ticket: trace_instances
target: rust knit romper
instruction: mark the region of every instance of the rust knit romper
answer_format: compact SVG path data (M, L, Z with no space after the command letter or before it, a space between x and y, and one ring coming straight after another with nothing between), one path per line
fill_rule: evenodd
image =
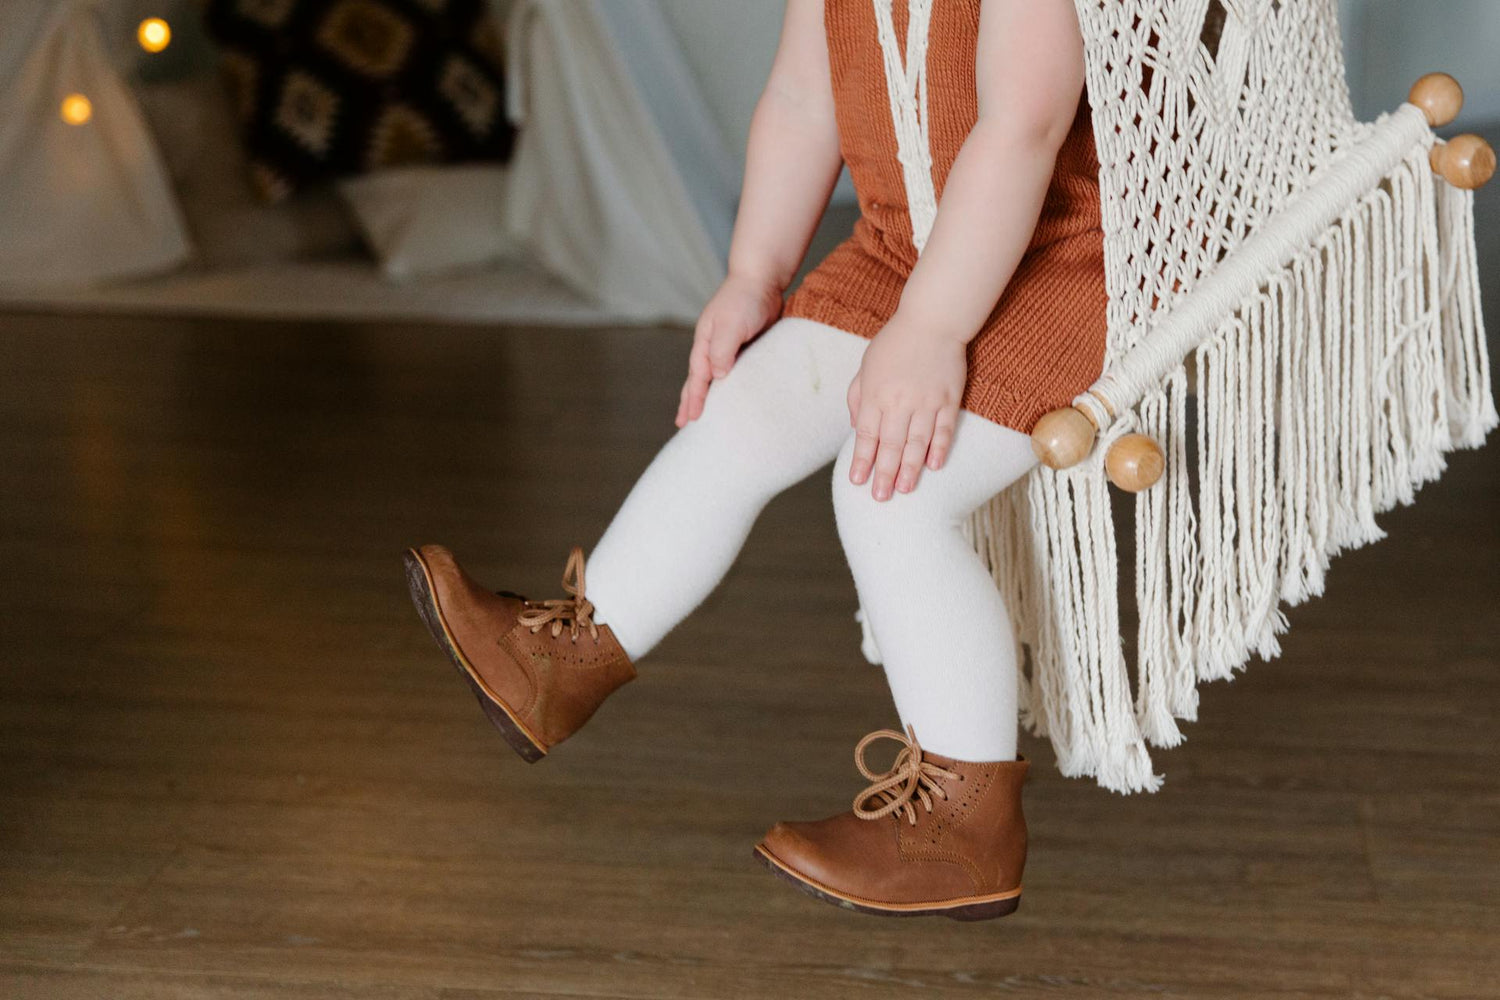
M1002 296L968 347L969 375L960 406L998 423L1029 434L1042 414L1066 404L1096 381L1104 362L1107 306L1097 160L1086 93L1060 153L1032 240ZM874 336L893 316L917 258L872 0L825 0L825 24L841 151L857 192L860 213L851 236L834 249L784 301L782 315L810 318L868 338ZM933 5L928 46L928 109L934 191L940 200L950 166L979 115L975 68L981 0L938 0ZM894 0L892 21L905 52L907 0Z

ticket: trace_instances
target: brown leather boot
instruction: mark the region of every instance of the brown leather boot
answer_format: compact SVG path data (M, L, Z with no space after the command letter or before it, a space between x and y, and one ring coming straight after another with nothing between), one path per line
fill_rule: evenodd
M581 727L610 693L636 677L636 671L608 625L592 621L593 607L584 594L583 550L573 546L563 574L563 587L572 597L537 602L510 591L487 591L466 574L446 547L426 544L404 553L408 585L414 604L431 634L469 683L487 716L521 757L533 763Z
M774 872L815 897L856 911L885 915L942 915L966 921L1005 916L1018 907L1027 848L1027 833L1020 795L1030 766L1022 754L1012 761L966 762L923 751L909 727L906 736L887 728L867 734L855 748L855 763L872 784L858 795L851 811L817 821L776 823L754 850L757 857ZM882 775L869 770L863 758L865 747L880 737L903 743L891 769Z

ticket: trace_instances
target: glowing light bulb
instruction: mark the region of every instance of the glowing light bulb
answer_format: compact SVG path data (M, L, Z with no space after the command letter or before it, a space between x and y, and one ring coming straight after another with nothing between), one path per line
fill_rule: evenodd
M91 101L83 94L74 93L66 97L62 103L60 111L62 120L71 125L80 126L85 124L91 120L93 111Z
M165 20L160 18L148 18L140 23L138 30L138 41L142 48L148 52L158 53L167 48L171 40L171 28Z

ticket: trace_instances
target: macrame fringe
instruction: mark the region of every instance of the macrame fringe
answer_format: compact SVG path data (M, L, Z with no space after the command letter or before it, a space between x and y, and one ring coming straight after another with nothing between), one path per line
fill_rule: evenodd
M1276 273L1136 407L1111 422L1084 463L1061 472L1041 467L976 510L963 529L995 577L1030 662L1020 679L1021 726L1051 740L1063 775L1094 775L1099 785L1121 793L1158 790L1165 776L1154 773L1146 742L1165 749L1183 742L1177 720L1196 720L1199 681L1231 678L1253 654L1275 658L1288 622L1279 604L1295 605L1323 592L1331 556L1385 537L1374 514L1413 501L1416 489L1445 470L1444 451L1478 447L1499 421L1491 389L1474 243L1472 194L1433 179L1425 141L1377 186ZM1116 537L1103 458L1113 440L1136 430L1162 444L1167 464L1161 482L1135 496L1135 596L1138 619L1134 689L1121 635ZM1194 373L1193 440L1189 440L1188 360Z

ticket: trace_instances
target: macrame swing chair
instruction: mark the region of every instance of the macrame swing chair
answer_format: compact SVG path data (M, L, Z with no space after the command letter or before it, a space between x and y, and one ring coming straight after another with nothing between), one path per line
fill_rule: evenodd
M1495 152L1475 135L1439 141L1431 130L1454 121L1462 105L1462 88L1445 73L1419 79L1405 105L1368 123L1355 120L1346 83L1335 0L1075 0L1086 45L1086 81L1098 154L1109 303L1106 360L1100 378L1068 406L1042 417L1032 437L1041 465L975 511L961 527L997 580L1020 644L1020 725L1053 744L1059 770L1121 793L1159 790L1146 744L1167 748L1184 740L1175 720L1196 720L1199 681L1230 678L1253 654L1274 658L1288 621L1280 608L1321 594L1331 556L1386 536L1373 520L1445 470L1444 451L1478 447L1497 422L1479 295L1471 193L1494 174ZM1118 553L1108 483L1134 494L1136 635L1133 678L1121 629ZM861 609L865 657L879 664L879 651ZM910 0L913 14L933 0Z

